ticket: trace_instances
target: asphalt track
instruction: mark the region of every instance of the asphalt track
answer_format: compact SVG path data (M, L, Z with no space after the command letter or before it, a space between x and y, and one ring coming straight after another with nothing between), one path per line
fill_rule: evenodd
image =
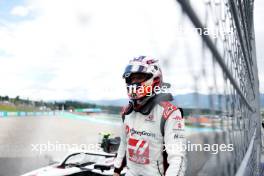
M0 176L16 176L47 165L62 158L69 152L65 150L59 152L53 149L49 151L37 151L32 145L36 146L39 144L46 144L50 143L55 144L74 144L78 145L85 144L89 145L90 144L96 145L99 140L99 132L112 132L115 137L119 135L120 122L113 119L109 120L105 120L105 118L97 118L93 117L89 118L80 116L72 116L69 114L61 116L54 116L22 117L16 117L0 118ZM203 152L190 152L188 158L189 168L188 166L189 174L187 175L198 175L199 171L201 171L204 166L204 164L212 154ZM188 129L187 138L193 142L200 143L207 142L212 143L214 137L212 132L203 132L202 136L200 132L190 131Z

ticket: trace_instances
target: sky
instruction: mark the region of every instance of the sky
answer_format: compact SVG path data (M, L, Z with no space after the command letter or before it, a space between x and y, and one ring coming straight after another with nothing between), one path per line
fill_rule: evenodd
M84 0L0 0L0 95L17 96L37 100L63 100L68 99L85 100L117 99L126 97L126 91L122 74L129 59L139 55L149 55L160 59L166 81L176 83L172 85L179 94L194 91L196 77L192 73L200 74L196 57L204 54L199 51L197 36L191 34L182 38L175 32L182 19L181 12L174 0L137 0L131 1L115 0L111 1L105 0L88 1ZM263 18L264 2L256 0L255 25L258 61L259 65L263 66L264 50L260 49L264 41L264 25L260 22ZM264 93L264 70L259 67L260 81L260 90ZM208 76L203 76L207 79L200 80L199 87L204 82L209 85L213 80ZM183 40L193 40L194 42L187 44ZM192 48L192 52L190 52L185 48ZM210 64L208 59L204 64ZM183 60L187 57L192 59Z
M260 86L260 92L264 93L264 52L263 48L264 44L264 26L263 22L264 16L263 10L264 12L264 1L259 0L255 0L255 8L254 15L255 31L256 47L257 57L258 67Z

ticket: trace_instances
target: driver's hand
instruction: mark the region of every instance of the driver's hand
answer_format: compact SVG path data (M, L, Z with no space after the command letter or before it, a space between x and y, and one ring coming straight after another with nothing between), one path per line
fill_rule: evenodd
M114 173L113 176L120 176L120 174L116 173Z

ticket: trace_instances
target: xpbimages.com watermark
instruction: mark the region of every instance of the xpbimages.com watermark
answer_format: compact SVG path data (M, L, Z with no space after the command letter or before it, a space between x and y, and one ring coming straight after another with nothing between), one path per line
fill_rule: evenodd
M212 154L217 154L220 152L231 152L235 149L234 148L233 144L198 144L192 143L189 141L185 142L187 143L177 142L176 142L172 144L164 144L165 148L163 149L170 153L175 153L187 151L193 152L209 152ZM42 154L48 152L67 152L84 151L94 151L94 152L102 150L100 146L100 144L65 144L61 143L58 141L52 142L48 141L47 143L39 144L31 144L31 148L32 152L36 152L41 155Z
M168 93L169 92L169 88L166 86L160 86L162 87L156 86L154 87L149 85L147 86L139 85L141 86L134 85L130 85L128 86L127 87L128 93L131 94L137 93L138 94L146 94L146 96L152 96L152 94Z
M197 34L198 33L201 37L202 35L211 36L213 38L219 38L219 37L223 38L229 36L230 36L234 33L233 32L230 28L219 28L203 27L205 28L188 27L179 26L176 28L176 32L177 36L183 38L189 35L193 34Z
M52 142L48 141L47 143L37 144L31 144L31 148L32 152L36 152L40 154L47 152L61 152L78 151L84 150L87 151L100 151L100 144L69 144L61 143L58 141Z
M192 143L189 141L187 141L187 143L178 142L171 144L165 144L165 148L164 150L168 151L171 153L188 151L193 152L209 152L212 154L217 154L220 152L231 152L235 149L234 148L233 144L205 144L207 143L201 144Z

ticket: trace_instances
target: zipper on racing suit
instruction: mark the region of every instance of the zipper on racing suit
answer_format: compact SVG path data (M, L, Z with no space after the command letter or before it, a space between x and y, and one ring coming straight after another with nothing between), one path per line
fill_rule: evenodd
M159 161L157 159L157 166L160 176L164 176L163 175L160 170L159 165Z

